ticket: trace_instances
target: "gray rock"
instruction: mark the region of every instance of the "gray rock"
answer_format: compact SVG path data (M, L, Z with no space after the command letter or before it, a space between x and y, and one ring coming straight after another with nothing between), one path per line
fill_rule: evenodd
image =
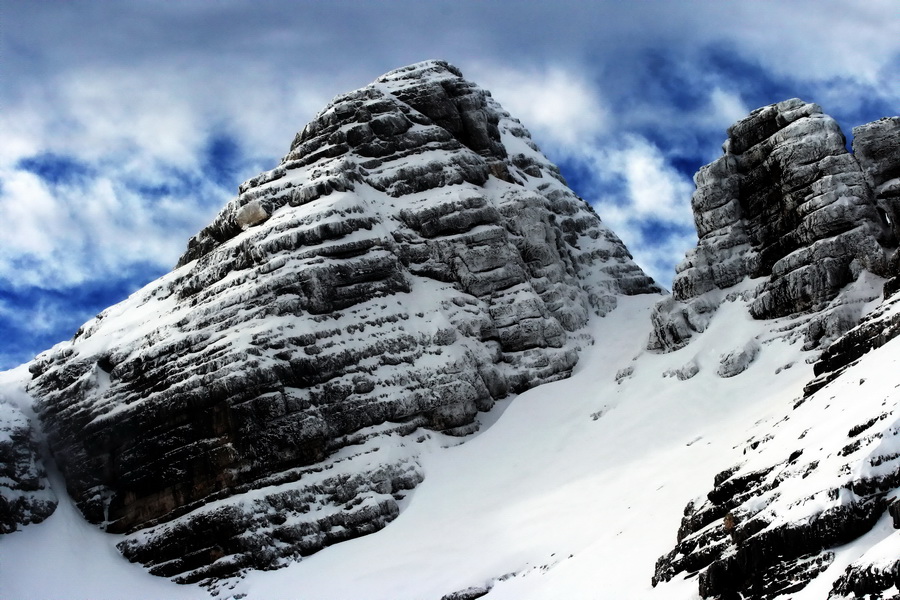
M582 329L592 314L607 314L622 294L658 293L659 287L635 265L623 244L571 190L530 139L528 132L483 90L461 78L455 67L434 60L391 72L365 88L339 96L297 135L281 165L242 184L237 197L189 243L178 269L86 324L70 343L39 356L30 367L39 415L72 497L87 519L126 536L122 552L159 574L190 582L228 576L247 568L273 568L328 545L379 529L398 514L398 499L422 478L411 437L429 429L460 436L477 429L476 415L506 395L569 376L589 335Z
M721 356L720 363L717 373L720 377L726 378L735 376L743 372L751 365L758 355L760 348L760 343L755 339L751 339L740 349L729 352Z
M758 109L729 128L724 155L695 174L696 189L692 201L699 241L682 262L673 281L673 299L663 300L654 313L654 331L649 344L650 349L668 351L685 345L693 333L704 329L708 316L725 297L715 292L727 289L748 278L763 278L753 295L750 311L754 318L767 319L830 310L842 290L866 271L887 278L897 269L888 262L897 241L893 215L898 206L890 191L898 163L897 142L900 131L897 119L885 119L856 129L860 136L857 158L845 151L845 139L836 122L814 105L793 99ZM844 329L825 339L808 336L807 346L822 345L843 333Z
M57 497L50 487L40 454L36 438L29 419L16 407L0 396L0 534L10 533L28 524L41 522L54 512L58 502Z
M876 203L894 233L895 238L900 239L900 141L900 117L888 117L853 128L853 146L854 154L875 194Z
M270 216L258 201L252 200L240 208L237 212L235 217L236 223L241 229L245 229L251 226L259 224L267 219Z
M700 372L699 365L695 359L692 359L677 369L672 369L668 370L663 373L663 377L676 377L678 380L683 381L690 379Z

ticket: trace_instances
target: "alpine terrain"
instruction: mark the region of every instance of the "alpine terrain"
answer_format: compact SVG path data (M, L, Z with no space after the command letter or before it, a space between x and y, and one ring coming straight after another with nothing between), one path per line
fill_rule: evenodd
M615 233L572 191L523 126L482 89L444 61L427 61L392 71L363 88L337 97L296 135L280 165L240 185L238 195L190 241L175 270L85 323L74 336L0 379L0 598L496 599L509 598L900 599L900 116L854 127L851 153L840 127L816 105L794 98L756 110L729 128L721 157L698 171L692 203L699 242L679 266L669 295L642 271Z

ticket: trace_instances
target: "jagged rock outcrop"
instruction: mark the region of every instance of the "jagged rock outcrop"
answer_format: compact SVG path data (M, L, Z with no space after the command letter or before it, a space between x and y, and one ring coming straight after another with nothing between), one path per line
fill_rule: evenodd
M694 177L697 188L691 199L699 241L678 267L673 284L673 297L662 301L653 312L654 330L648 348L666 351L684 346L695 332L703 331L729 289L748 278L760 280L749 293L753 318L764 319L819 312L817 318L807 319L802 328L809 348L826 345L858 322L862 304L880 295L880 289L846 298L838 295L847 285L858 280L863 271L887 278L897 271L888 261L897 243L897 159L898 119L885 119L854 129L861 137L854 142L858 157L845 151L845 138L836 122L815 105L794 99L760 108L729 128L723 156L702 168Z
M700 593L705 598L731 598L737 593L763 600L802 589L829 566L835 555L828 550L871 532L877 523L893 522L897 491L900 486L900 397L883 381L884 361L864 362L867 349L890 345L895 356L900 342L900 296L895 296L831 346L816 366L816 373L832 375L809 391L773 427L746 441L744 462L717 475L712 491L687 505L677 539L677 546L657 562L654 585L669 580L680 573L697 573ZM883 538L833 582L831 598L858 597L862 594L879 594L895 585L899 564L895 536ZM895 372L900 363L894 358L887 367ZM834 398L853 399L852 408ZM874 340L864 348L858 343L863 339Z
M890 520L900 482L900 398L884 378L885 369L896 373L896 361L866 360L871 349L898 345L900 295L893 294L890 277L898 275L896 259L900 118L883 119L854 129L854 156L846 152L844 138L835 122L814 105L791 100L759 109L730 128L724 156L699 171L692 203L700 242L679 267L671 296L659 302L653 312L652 350L672 350L684 346L695 332L703 331L722 301L741 297L755 319L775 319L772 331L804 336L806 349L819 348L814 379L781 419L745 442L744 461L718 474L710 491L687 505L674 549L657 561L654 586L682 574L696 575L701 597L773 599L801 590L814 578L822 576L834 559L833 549L881 528ZM832 599L872 594L879 598L897 582L899 546L890 538L872 543L870 549L832 582ZM743 349L724 356L719 376L729 376L754 357L760 346L754 338ZM878 308L864 315L881 296L889 296Z
M886 117L876 121L853 128L853 147L854 155L860 165L869 184L873 190L877 206L884 214L896 237L900 238L900 142L900 117Z
M896 238L900 240L900 140L900 117L888 117L853 128L853 146L854 154L863 170L868 182L874 193L876 205L891 228ZM885 297L900 289L900 253L894 253L891 264L892 280L885 284Z
M12 533L24 525L41 522L53 513L57 505L57 497L50 487L30 420L20 409L8 402L0 394L0 534Z
M591 315L612 311L620 294L656 293L660 290L633 262L623 244L565 184L557 169L540 153L521 124L451 65L433 60L388 73L369 86L338 97L297 135L281 165L248 181L212 223L192 239L176 270L85 324L72 341L38 357L30 367L38 413L71 495L88 520L128 536L119 546L126 556L178 581L200 581L232 575L246 568L270 569L327 545L378 530L398 514L398 499L424 478L415 449L436 431L458 436L477 430L476 414L506 395L567 376L577 361L579 347L592 341L582 329Z

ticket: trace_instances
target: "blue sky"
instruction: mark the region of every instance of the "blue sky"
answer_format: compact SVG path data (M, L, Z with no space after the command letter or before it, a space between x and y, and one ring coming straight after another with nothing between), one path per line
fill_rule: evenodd
M900 101L900 11L894 0L738 1L557 1L552 3L460 0L359 2L204 0L110 2L5 0L0 48L3 61L0 107L0 202L5 226L0 241L0 369L15 366L57 342L69 338L86 319L172 268L190 236L209 222L242 181L276 165L296 133L335 95L364 85L390 69L429 58L447 59L485 88L528 127L546 154L559 165L576 191L595 206L647 271L668 286L676 263L696 241L690 209L693 170L719 155L727 126L753 108L795 96L821 104L845 129L898 111Z

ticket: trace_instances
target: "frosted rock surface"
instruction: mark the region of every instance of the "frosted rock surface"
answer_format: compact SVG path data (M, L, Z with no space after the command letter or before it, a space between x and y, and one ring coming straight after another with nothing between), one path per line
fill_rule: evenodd
M0 534L12 533L22 526L42 521L53 513L57 505L56 495L50 488L40 455L38 444L29 419L19 408L8 402L0 394Z
M760 343L755 339L750 339L741 349L732 351L727 353L721 357L719 368L717 372L720 377L733 377L745 371L756 358L760 350Z
M582 329L591 315L611 312L622 294L658 293L659 287L635 265L623 244L571 190L531 140L528 132L485 92L446 63L431 60L388 73L369 86L338 97L298 134L280 165L242 184L236 197L190 243L176 270L84 325L72 341L43 354L31 365L33 394L52 449L76 503L88 519L129 537L119 546L127 556L179 581L207 581L249 568L271 569L328 545L377 530L398 515L400 499L425 476L416 459L416 447L437 435L464 435L477 429L476 415L506 395L570 375L581 346L593 342Z
M845 139L836 122L817 106L794 99L760 108L729 128L723 157L701 168L694 178L696 187L692 202L699 242L678 267L673 284L673 298L662 302L654 315L655 330L648 347L666 351L683 346L695 332L701 331L723 296L716 291L727 289L749 278L759 280L750 310L753 318L768 319L821 311L832 305L843 289L866 271L886 278L893 273L888 260L898 238L886 219L897 206L885 181L894 176L898 133L895 119L887 119L858 128L860 162L845 150ZM810 348L834 339L807 335Z
M844 570L832 570L829 599L872 597L892 598L900 562L893 514L900 514L896 496L900 480L900 402L893 381L880 379L885 369L896 372L900 324L900 295L894 295L828 348L814 368L819 377L806 387L806 396L799 398L771 423L764 424L743 446L744 461L717 474L710 491L687 505L677 536L677 546L657 562L654 586L681 573L696 573L701 597L741 596L769 600L799 592L815 578L825 577L839 547L875 533L871 547ZM881 358L865 363L864 357L884 346Z

